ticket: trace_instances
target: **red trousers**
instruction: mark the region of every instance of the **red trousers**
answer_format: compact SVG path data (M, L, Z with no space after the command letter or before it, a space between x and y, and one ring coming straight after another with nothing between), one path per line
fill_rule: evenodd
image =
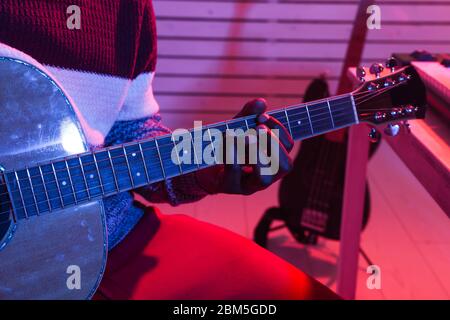
M219 227L182 215L165 215L152 208L148 208L145 215L129 235L115 248L110 252L106 270L102 281L94 299L270 299L338 299L336 295L326 287L275 255L245 238Z

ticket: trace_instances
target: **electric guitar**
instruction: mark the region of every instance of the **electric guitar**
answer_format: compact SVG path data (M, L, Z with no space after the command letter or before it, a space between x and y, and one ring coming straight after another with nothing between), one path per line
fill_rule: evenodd
M37 67L15 59L0 57L0 134L2 138L0 147L0 299L86 299L93 295L100 282L106 264L107 248L105 217L102 198L214 165L193 161L189 164L173 163L171 156L174 144L171 134L94 151L89 151L73 105L57 82ZM426 105L424 85L413 67L408 66L364 84L351 93L271 111L271 115L284 124L295 140L304 139L363 122L381 124L424 117ZM224 132L229 129L256 127L256 116L247 116L202 127L204 133L213 128ZM79 276L78 283L72 281L75 274Z
M279 206L267 208L254 230L254 241L262 247L267 247L268 236L270 232L285 226L296 240L301 243L316 245L319 237L340 240L340 228L342 216L342 209L348 141L347 130L343 129L339 136L328 137L328 134L318 136L302 141L299 153L294 158L292 170L281 180L278 194ZM306 89L303 102L326 98L330 96L327 81L323 78L317 78ZM362 228L364 229L369 219L370 211L370 196L368 183L366 183L365 199L364 203ZM373 155L379 144L379 140L371 144L369 156ZM274 222L279 222L278 226L273 226Z

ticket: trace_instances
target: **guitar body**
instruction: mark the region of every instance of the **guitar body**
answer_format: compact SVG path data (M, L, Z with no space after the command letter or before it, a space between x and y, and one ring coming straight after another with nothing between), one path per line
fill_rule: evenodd
M14 222L9 215L0 219L0 299L86 299L92 296L99 284L106 263L107 249L105 218L102 200L96 200L65 209L58 210ZM0 58L0 135L2 139L0 143L0 164L5 170L28 167L43 162L81 152L87 151L84 135L73 107L57 84L37 68L21 61L7 58ZM1 213L8 209L2 202ZM6 190L2 181L2 194Z
M339 241L341 225L347 149L347 141L331 141L323 134L303 141L299 153L294 160L293 169L281 181L279 192L279 207L272 207L267 210L258 224L254 232L254 241L263 247L267 246L268 235L271 230L273 221L283 222L295 239L299 242L307 244L316 244L319 236ZM370 214L370 197L368 185L366 183L362 228L364 229L368 222ZM376 150L378 144L371 144L370 155Z

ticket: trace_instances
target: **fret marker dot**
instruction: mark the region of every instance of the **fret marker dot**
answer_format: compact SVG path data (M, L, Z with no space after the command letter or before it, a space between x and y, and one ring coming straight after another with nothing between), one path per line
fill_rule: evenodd
M302 123L300 119L298 122L297 120L297 124L300 125Z
M184 154L188 154L188 150L184 150L183 152Z
M136 155L136 153L132 153L132 157L135 157Z
M93 173L92 175L91 173L89 176L90 179L93 179L94 177Z
M138 171L136 174L137 177L140 177L141 175L140 171L139 173Z
M65 186L67 185L67 182L66 181L62 181L62 185Z

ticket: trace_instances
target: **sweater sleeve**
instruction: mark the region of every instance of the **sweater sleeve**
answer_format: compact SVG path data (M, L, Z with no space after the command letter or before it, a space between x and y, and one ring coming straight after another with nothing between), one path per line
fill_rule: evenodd
M205 197L208 193L199 186L195 178L195 174L188 174L170 179L144 187L133 190L142 196L151 203L168 203L174 206L185 203L195 202ZM105 139L105 146L115 145L137 140L145 139L155 137L159 135L167 134L171 132L169 129L162 125L159 113L151 116L135 120L117 120Z

